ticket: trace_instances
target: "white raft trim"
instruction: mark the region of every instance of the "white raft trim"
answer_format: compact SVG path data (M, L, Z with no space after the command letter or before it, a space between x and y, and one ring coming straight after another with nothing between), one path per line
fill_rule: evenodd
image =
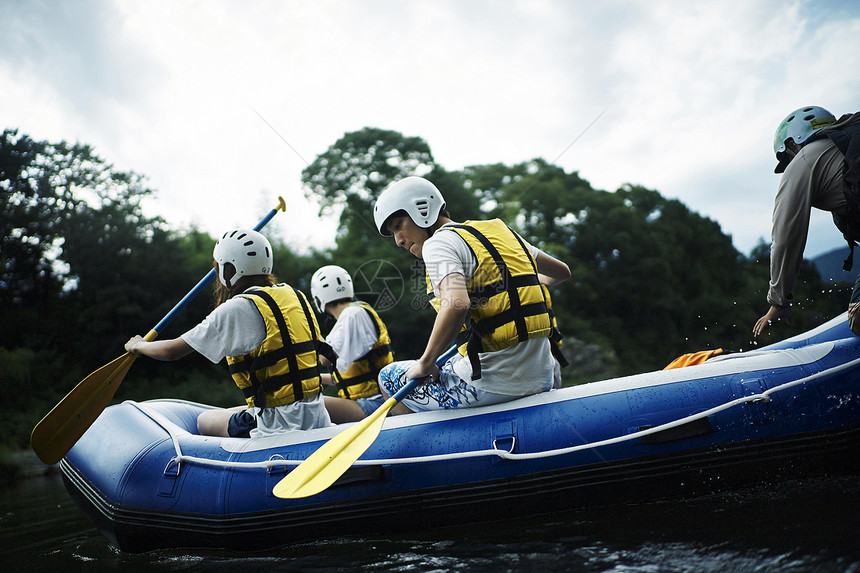
M360 459L355 462L354 466L391 465L425 463L492 456L511 461L530 460L558 456L629 441L677 427L712 415L739 405L755 402L769 402L773 394L801 385L816 379L832 375L860 364L860 357L851 361L790 382L784 383L759 393L735 399L701 412L653 427L613 438L568 447L529 453L513 453L505 450L491 449L403 458L383 459ZM127 401L154 421L168 433L172 440L177 455L168 462L168 467L185 462L222 467L272 469L298 465L305 460L274 459L277 454L267 461L253 462L236 462L182 455L176 430L179 428L159 412L141 403ZM540 394L530 398L545 397L544 403L557 402L549 397L553 392ZM832 350L833 342L810 347L827 346ZM774 352L788 353L786 350ZM774 367L773 361L768 366ZM792 364L797 365L796 359Z
M383 430L414 426L475 416L523 409L534 406L567 401L641 388L654 387L682 382L689 382L748 373L750 379L761 379L760 373L815 363L831 352L835 344L831 341L794 349L760 350L715 357L702 364L691 367L643 373L564 388L521 398L508 402L482 407L420 412L404 416L389 416L385 421ZM346 424L329 427L252 439L228 438L219 438L221 449L233 453L242 453L276 448L329 439L343 430Z

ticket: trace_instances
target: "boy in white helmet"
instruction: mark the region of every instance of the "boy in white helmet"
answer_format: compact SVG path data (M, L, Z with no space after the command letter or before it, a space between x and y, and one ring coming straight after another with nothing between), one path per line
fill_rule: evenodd
M845 262L844 269L851 270L854 243L860 238L860 113L843 115L838 121L829 111L817 106L808 106L794 111L781 122L775 134L774 149L778 162L775 173L783 173L775 200L772 221L772 242L770 258L770 282L767 298L770 308L754 325L753 334L757 336L776 319L783 319L790 323L794 283L800 268L806 243L812 207L831 212L835 223L850 245L851 253ZM860 334L860 322L855 322L860 306L860 277L853 288L849 309L849 324L854 334Z
M357 421L374 412L384 402L377 381L380 369L394 361L390 338L386 326L374 309L367 302L354 300L354 288L352 278L346 270L336 265L328 265L319 269L313 274L310 285L313 302L319 312L332 317L337 322L325 338L338 357L331 374L322 374L323 384L336 384L341 400L333 401L326 397L330 415L335 423ZM324 356L321 363L326 364L327 360Z
M232 377L242 391L248 405L229 409L215 409L204 412L198 418L198 431L206 435L244 437L266 436L290 430L309 429L332 425L322 396L319 366L319 353L328 351L309 303L301 292L286 284L277 284L272 271L273 254L269 241L255 230L237 229L225 233L214 246L213 256L218 268L219 283L216 295L217 306L200 324L175 339L146 341L140 336L133 337L124 345L127 351L162 360L177 360L195 350L216 364L226 357Z
M393 237L397 245L423 260L427 273L428 294L438 313L423 354L417 361L395 362L380 372L380 387L390 396L411 379L429 377L430 381L420 386L394 409L394 413L424 410L470 407L503 402L552 389L555 363L550 338L555 331L542 285L553 285L568 279L571 272L566 264L530 245L500 220L453 222L446 210L443 196L431 182L419 177L408 177L388 187L379 197L374 208L375 222L380 235ZM455 340L460 352L439 369L434 362Z

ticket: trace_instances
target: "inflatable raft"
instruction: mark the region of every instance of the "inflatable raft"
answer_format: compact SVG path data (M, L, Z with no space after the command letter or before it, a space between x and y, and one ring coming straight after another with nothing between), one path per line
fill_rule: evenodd
M61 462L64 481L73 498L117 548L131 553L170 547L211 547L252 550L323 538L410 530L563 512L591 506L695 495L762 481L815 474L856 472L860 467L860 339L849 332L844 315L808 333L759 350L713 358L700 365L624 377L561 389L495 406L389 417L376 441L334 485L317 495L299 499L280 499L271 493L276 483L344 426L252 439L219 438L196 435L196 416L208 406L178 400L128 402L108 407Z

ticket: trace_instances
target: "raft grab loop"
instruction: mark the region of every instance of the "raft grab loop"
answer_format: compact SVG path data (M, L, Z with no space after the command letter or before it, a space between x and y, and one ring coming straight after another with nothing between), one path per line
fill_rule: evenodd
M181 469L181 457L172 457L168 462L163 472L163 477L172 477L174 478L179 476ZM169 473L172 466L175 466L175 473Z
M272 465L267 468L267 473L270 475L277 473L278 474L286 474L286 463L282 463L278 465ZM286 462L286 458L285 458L280 454L273 454L269 459L270 462L280 461L282 462Z
M508 454L512 454L516 446L516 436L509 436L504 438L499 439L499 438L493 440L493 450L501 452L504 452ZM506 450L499 448L499 441L504 441L509 443L510 447Z

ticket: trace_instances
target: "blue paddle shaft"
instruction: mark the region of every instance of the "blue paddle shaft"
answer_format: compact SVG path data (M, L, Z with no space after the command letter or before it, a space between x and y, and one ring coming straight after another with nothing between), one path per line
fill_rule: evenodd
M162 329L169 324L182 309L203 290L216 275L216 269L212 268L207 275L199 281L197 285L180 300L173 308L153 329L158 334ZM280 207L270 210L270 212L252 229L259 231L268 224L277 213Z
M398 402L399 402L413 391L419 384L424 382L429 377L411 379L391 397ZM436 360L436 365L441 368L457 351L457 347L455 343Z
M413 391L414 388L427 379L427 377L422 378L417 378L411 379L392 396L395 401L399 402Z

